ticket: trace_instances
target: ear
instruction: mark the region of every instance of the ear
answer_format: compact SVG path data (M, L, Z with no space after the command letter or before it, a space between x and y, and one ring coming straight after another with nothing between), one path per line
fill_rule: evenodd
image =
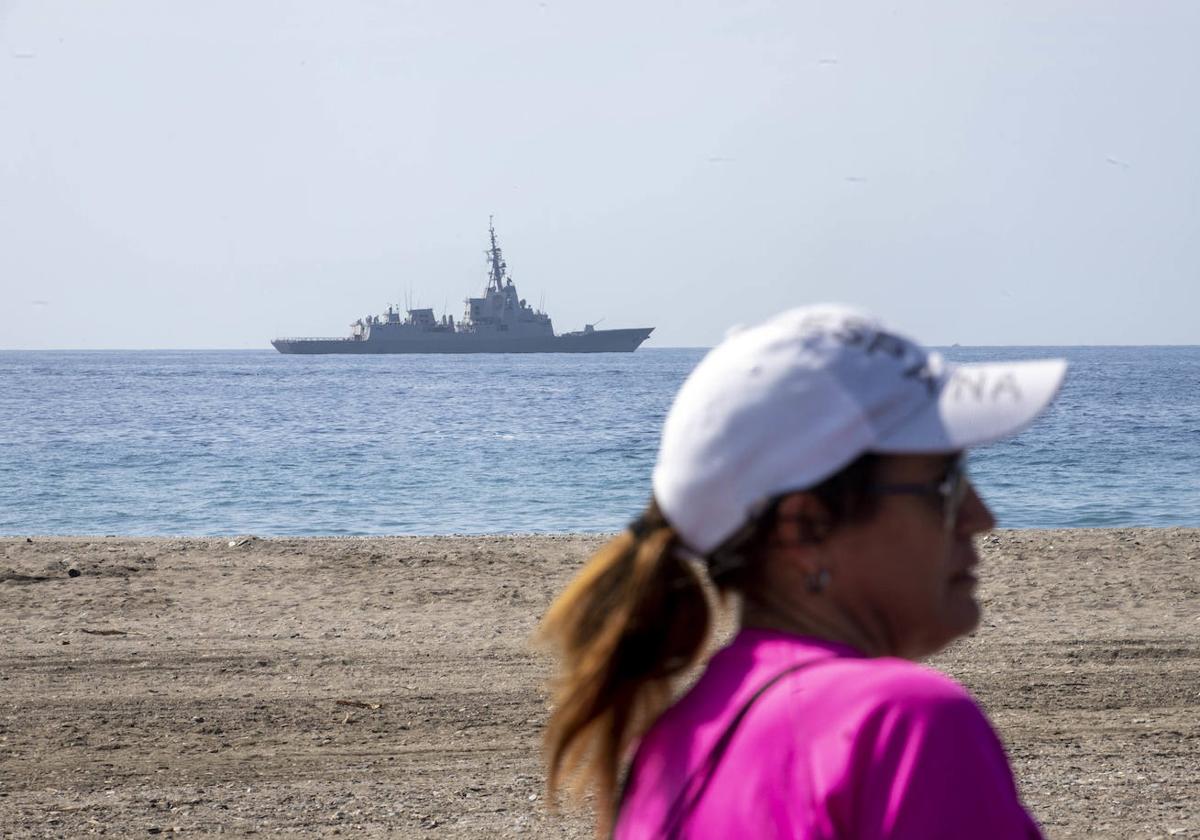
M792 546L814 546L824 541L832 529L832 519L829 509L819 498L809 492L796 492L783 497L777 505L775 519L774 538L776 542Z

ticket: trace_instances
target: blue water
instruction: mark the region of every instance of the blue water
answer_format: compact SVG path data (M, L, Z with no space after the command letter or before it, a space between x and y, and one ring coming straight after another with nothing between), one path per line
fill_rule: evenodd
M227 535L407 534L602 531L618 529L645 503L661 421L678 386L705 351L687 348L608 355L296 357L268 351L0 352L0 534ZM1018 438L980 450L972 458L972 474L1004 527L1200 525L1200 347L1163 348L950 348L945 355L961 361L1065 355L1073 363L1064 391L1046 417Z

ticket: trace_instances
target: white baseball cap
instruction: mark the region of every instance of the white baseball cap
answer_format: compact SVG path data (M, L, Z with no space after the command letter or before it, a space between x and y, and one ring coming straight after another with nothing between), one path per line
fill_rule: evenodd
M754 517L763 503L782 494L813 487L865 453L949 453L1012 436L1031 422L1052 400L1065 377L1065 359L997 363L952 365L905 337L890 332L870 316L839 304L796 308L729 337L706 356L684 382L666 418L652 484L660 510L691 551L709 554Z

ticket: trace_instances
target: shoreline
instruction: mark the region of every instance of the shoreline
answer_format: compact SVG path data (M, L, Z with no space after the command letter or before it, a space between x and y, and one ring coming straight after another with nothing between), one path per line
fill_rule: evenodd
M265 542L369 541L511 539L552 540L557 539L586 540L611 538L620 532L612 530L591 531L465 532L373 534L305 534L301 535L242 532L227 532L208 534L155 534L145 535L85 533L0 533L0 545L18 541L102 541L151 542L174 541L203 542L248 538ZM1009 534L1035 533L1087 534L1101 532L1112 532L1122 534L1129 532L1183 532L1200 531L1200 526L1170 525L1091 525L1066 527L999 527L988 533Z
M608 534L503 535L480 536L308 537L0 537L0 627L8 642L0 656L0 834L15 836L123 835L177 829L188 836L281 831L303 835L419 836L433 828L444 836L592 837L586 814L547 812L538 749L550 663L529 644L537 621L552 598ZM977 632L930 661L968 686L985 706L1005 742L1025 801L1049 837L1158 837L1200 830L1200 532L1187 527L1000 530L980 540L983 622Z

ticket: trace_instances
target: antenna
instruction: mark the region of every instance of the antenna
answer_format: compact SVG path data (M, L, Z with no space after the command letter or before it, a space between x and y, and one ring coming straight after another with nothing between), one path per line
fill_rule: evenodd
M503 291L503 281L507 267L503 259L501 250L498 244L494 227L494 217L489 214L490 249L486 252L490 263L488 288L489 292L494 286L497 291Z

